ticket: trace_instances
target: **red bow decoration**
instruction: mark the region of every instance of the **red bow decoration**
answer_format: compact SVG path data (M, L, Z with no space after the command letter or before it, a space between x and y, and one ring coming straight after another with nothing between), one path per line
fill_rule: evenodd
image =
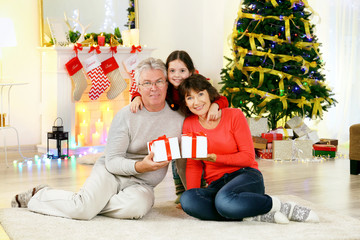
M111 46L110 48L110 52L115 53L116 55L117 51L117 46Z
M82 44L80 43L76 43L74 46L73 50L75 51L76 55L78 54L78 50L82 51L83 49Z
M189 132L191 133L183 134L183 136L193 137L192 138L192 158L196 158L196 147L197 143L196 140L197 136L202 136L206 137L206 135L202 132Z
M97 54L100 54L101 53L100 48L100 46L95 46L97 47L91 46L89 52L90 53L95 50Z
M130 53L135 53L136 51L141 52L142 50L141 46L140 45L136 47L133 45L132 44L132 49Z
M149 149L151 152L151 147L153 143L157 141L164 140L166 149L167 157L168 160L171 160L172 158L171 150L170 148L169 139L165 136L167 135L163 135L163 136L157 138L159 139L152 140L149 144Z

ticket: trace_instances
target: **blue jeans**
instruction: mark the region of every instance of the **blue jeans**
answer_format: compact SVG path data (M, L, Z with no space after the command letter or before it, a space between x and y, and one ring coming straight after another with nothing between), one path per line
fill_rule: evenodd
M272 200L270 196L264 194L265 188L262 173L256 169L247 167L228 174L213 182L206 188L194 188L184 192L180 198L180 202L183 209L187 214L196 218L204 220L215 220L219 221L234 220L241 220L244 218L264 214L270 211L272 207Z

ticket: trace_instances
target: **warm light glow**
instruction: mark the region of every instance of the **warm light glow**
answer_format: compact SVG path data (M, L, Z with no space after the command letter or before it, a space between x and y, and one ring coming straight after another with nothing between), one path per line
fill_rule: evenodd
M0 48L3 47L13 47L17 45L14 27L13 21L11 19L7 18L0 18L0 36L1 34L0 43Z

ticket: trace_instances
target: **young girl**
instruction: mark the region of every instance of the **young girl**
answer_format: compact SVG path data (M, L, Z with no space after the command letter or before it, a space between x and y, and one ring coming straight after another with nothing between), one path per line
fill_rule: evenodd
M191 58L187 52L179 50L175 50L168 57L166 61L166 65L168 76L169 83L168 87L166 100L170 107L175 111L179 109L180 103L179 93L178 88L182 81L192 75L196 73L195 67ZM173 177L176 189L176 195L178 196L175 202L178 203L181 195L184 192L186 184L185 181L185 161L174 161L173 159L172 166ZM214 121L218 119L221 115L220 109L228 107L228 102L226 97L220 96L212 103L207 116L207 121ZM143 105L141 98L141 96L138 92L132 93L132 101L130 105L130 110L134 113L142 109ZM206 182L203 182L203 186L205 186Z

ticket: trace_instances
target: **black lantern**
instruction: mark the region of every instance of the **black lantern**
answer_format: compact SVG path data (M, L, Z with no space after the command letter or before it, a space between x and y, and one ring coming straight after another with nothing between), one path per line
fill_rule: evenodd
M63 122L62 118L58 117L59 118L56 118L54 122L54 126L52 128L52 132L48 132L47 135L47 154L48 158L64 158L69 156L69 145L68 132L64 132L63 129ZM50 155L49 152L49 140L51 139L56 140L56 143L58 155L56 156ZM66 155L61 155L61 141L62 141L65 140L67 141L67 151ZM56 126L55 124L58 119L62 120L61 121L61 126Z

